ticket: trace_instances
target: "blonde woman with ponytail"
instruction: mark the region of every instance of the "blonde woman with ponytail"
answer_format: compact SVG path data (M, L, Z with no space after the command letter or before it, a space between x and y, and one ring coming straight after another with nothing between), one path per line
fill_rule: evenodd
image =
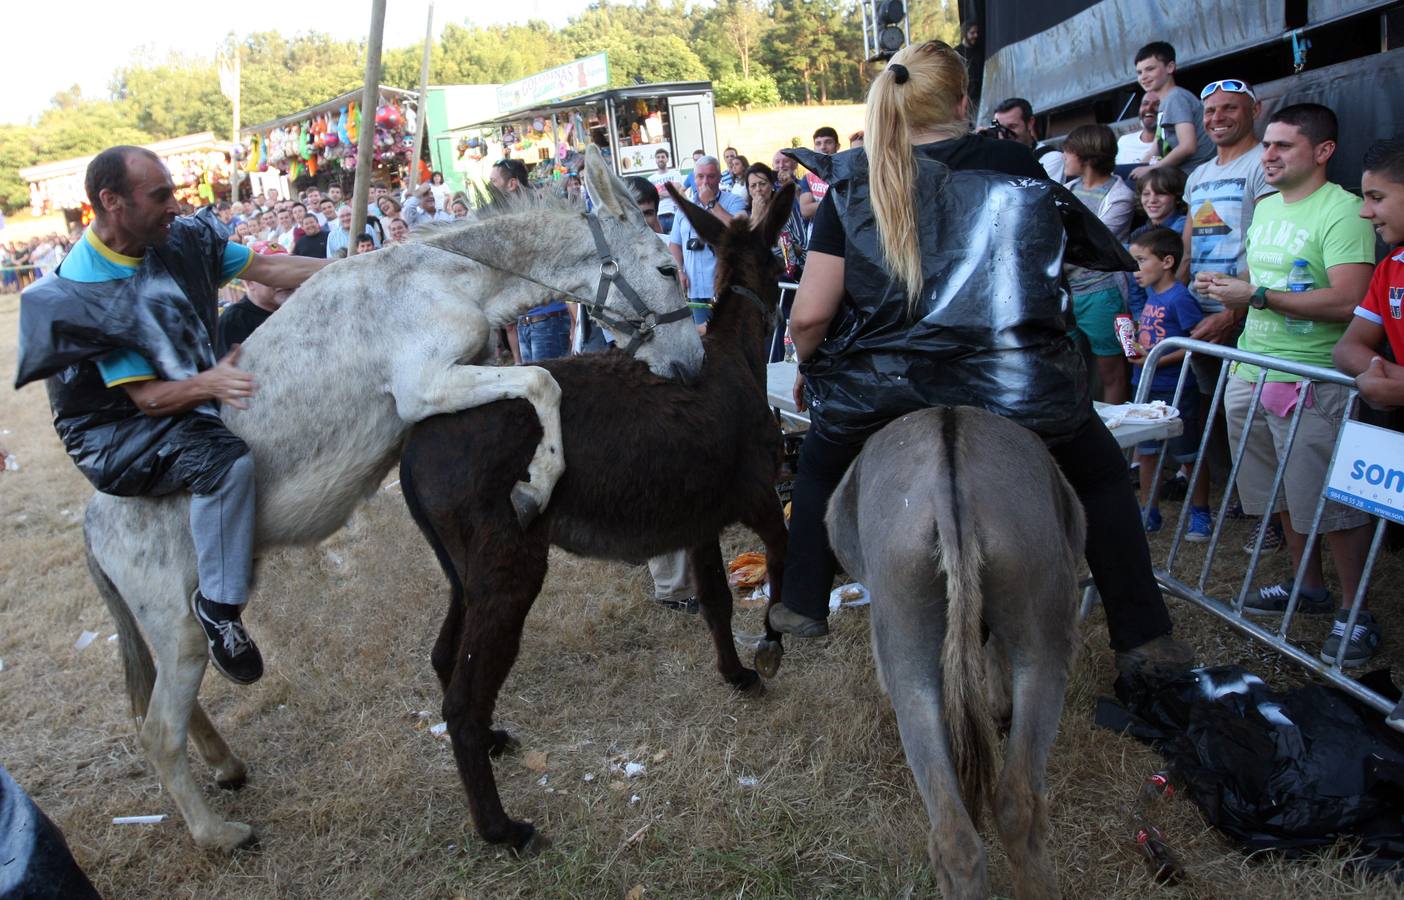
M806 265L788 325L802 371L795 384L795 405L812 413L794 488L782 602L770 607L770 624L779 631L803 637L827 635L828 596L837 567L823 522L828 500L865 440L887 421L922 405L975 405L1004 415L1042 436L1087 510L1089 564L1106 606L1111 643L1123 670L1188 665L1191 649L1170 637L1170 619L1150 567L1150 556L1121 450L1092 409L1084 362L1068 335L1070 298L1060 275L1065 243L1069 262L1112 269L1131 264L1112 234L1064 188L1049 181L1027 146L971 133L966 67L950 46L935 40L902 49L874 79L867 99L864 145L830 157L803 150L785 151L831 184L814 217Z

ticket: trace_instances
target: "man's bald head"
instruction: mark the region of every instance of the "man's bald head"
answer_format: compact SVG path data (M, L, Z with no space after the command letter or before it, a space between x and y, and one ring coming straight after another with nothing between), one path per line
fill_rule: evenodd
M144 157L158 164L162 162L155 153L143 147L128 145L120 145L103 150L89 164L85 178L85 190L93 210L100 215L104 208L101 199L101 192L108 189L123 198L131 198L132 186L129 174L129 164L132 157Z

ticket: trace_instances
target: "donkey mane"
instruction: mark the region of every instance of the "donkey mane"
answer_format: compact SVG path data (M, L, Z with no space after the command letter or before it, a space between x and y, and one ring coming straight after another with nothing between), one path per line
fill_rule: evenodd
M440 245L445 238L466 230L504 218L527 215L580 215L586 211L581 201L552 192L523 191L509 194L493 189L486 191L477 188L474 199L475 205L466 220L428 223L420 226L410 233L407 242Z

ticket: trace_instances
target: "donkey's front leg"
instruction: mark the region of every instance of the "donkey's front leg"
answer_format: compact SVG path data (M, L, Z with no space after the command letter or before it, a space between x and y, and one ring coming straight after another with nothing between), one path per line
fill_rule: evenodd
M229 852L254 840L253 829L246 824L225 820L210 809L192 776L187 750L190 720L196 705L196 697L205 669L208 651L203 633L189 614L154 625L147 619L152 644L157 656L157 675L146 716L140 731L140 742L179 809L196 843L201 847Z
M524 399L532 404L542 428L542 437L528 465L528 482L517 482L510 497L520 525L524 530L547 505L553 490L564 470L560 416L560 389L548 371L538 367L505 367L424 365L397 372L391 388L399 415L406 422L417 422L434 415L453 412L506 399Z

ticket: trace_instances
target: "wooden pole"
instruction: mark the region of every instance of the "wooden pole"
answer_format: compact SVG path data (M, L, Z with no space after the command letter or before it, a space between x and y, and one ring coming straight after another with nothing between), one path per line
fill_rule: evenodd
M372 13L367 45L367 56L361 106L362 120L358 136L358 148L355 180L353 186L352 207L353 215L351 233L348 237L348 257L356 253L356 236L364 232L372 173L372 155L375 133L375 114L378 106L381 54L386 4L385 0L372 0Z
M234 50L235 54L234 67L234 95L232 99L233 114L232 121L232 133L231 140L236 148L239 144L240 129L241 57L241 46L236 42ZM230 203L239 202L239 190L241 167L236 154L231 151L232 172L231 177L231 192Z
M410 195L414 190L418 180L420 162L427 125L427 89L430 66L433 12L433 3L429 2L423 49L417 113L417 124L411 159L411 168L406 196Z

